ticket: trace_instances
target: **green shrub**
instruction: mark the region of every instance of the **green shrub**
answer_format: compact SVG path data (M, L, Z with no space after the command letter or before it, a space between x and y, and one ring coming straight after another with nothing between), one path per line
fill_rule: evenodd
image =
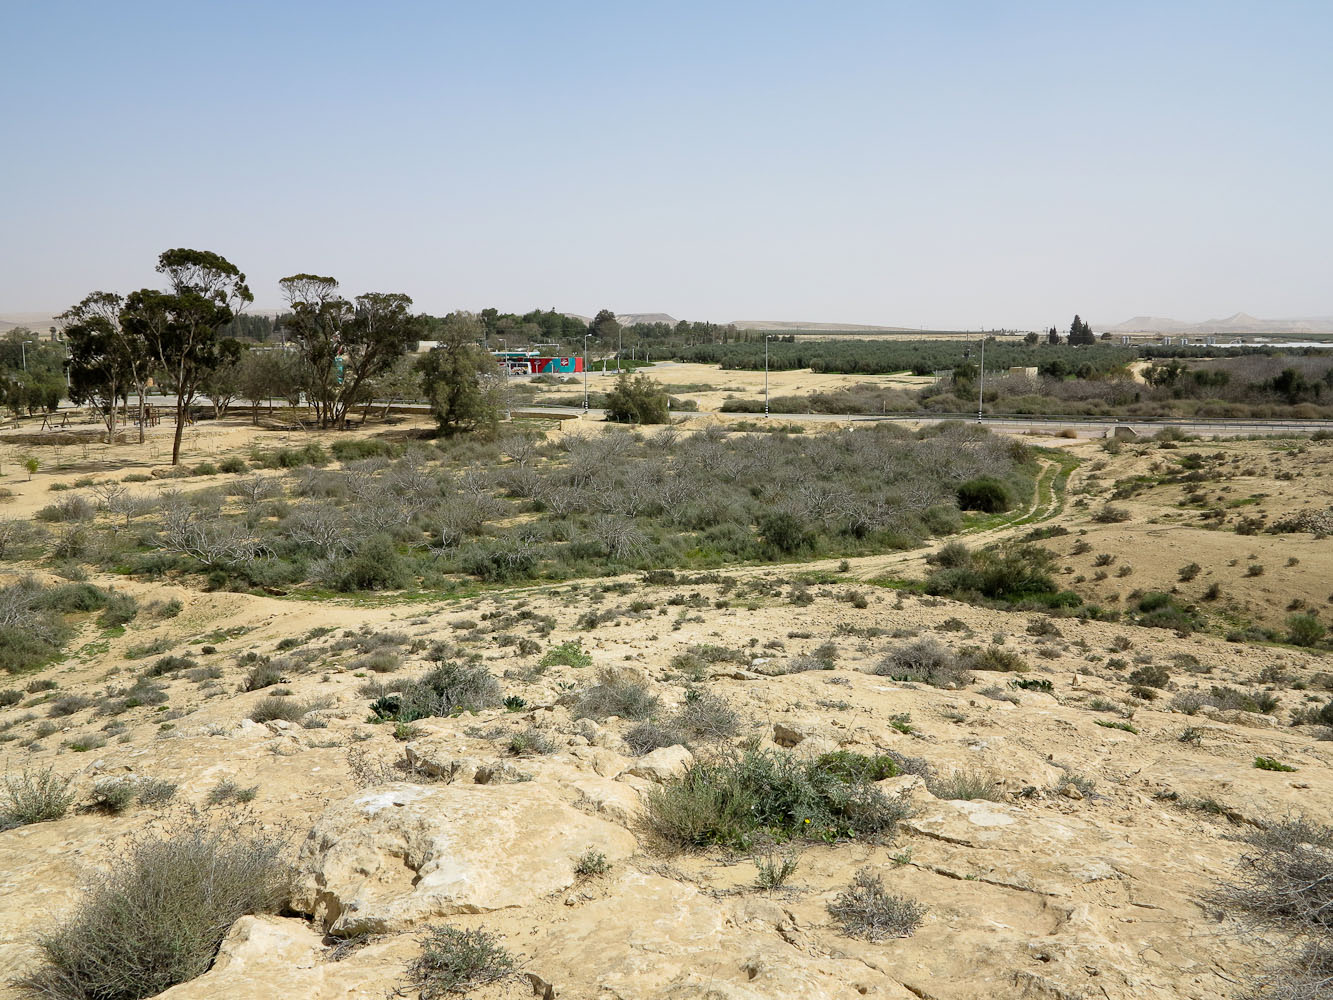
M1287 772L1295 772L1297 768L1283 763L1273 758L1260 756L1256 756L1253 765L1256 769L1260 769L1268 771Z
M258 785L247 787L240 786L233 778L222 778L208 793L205 798L205 802L211 806L235 803L247 803L253 801L257 795Z
M136 797L135 783L129 778L105 778L95 781L91 791L91 806L100 811L113 814L121 813L132 804Z
M1130 674L1128 679L1132 684L1146 687L1162 689L1166 688L1170 681L1170 673L1166 668L1158 664L1151 664L1138 668Z
M642 720L651 715L657 708L660 699L653 695L644 681L607 669L598 672L597 682L583 693L574 707L574 718L604 719L611 716L632 720Z
M611 865L603 852L590 848L576 859L574 865L574 873L580 878L591 878L603 876L610 871Z
M124 625L135 618L139 610L137 601L132 595L121 593L112 593L107 604L98 620L99 625L104 628L113 628Z
M18 775L5 775L0 790L0 830L63 818L74 797L69 788L72 778L63 778L55 774L51 767L41 770L24 770Z
M980 477L963 483L957 488L958 507L963 510L976 510L988 513L999 513L1009 510L1013 503L1010 491L1004 483L991 477Z
M231 456L223 459L219 462L217 467L220 472L230 474L241 474L247 472L249 467L243 459L235 456Z
M389 536L378 534L370 537L360 544L355 551L338 565L334 582L336 589L344 592L405 589L413 580L407 563Z
M795 554L812 547L814 543L813 535L795 515L782 511L772 511L761 515L757 522L760 539L781 554Z
M409 987L423 1000L439 1000L443 997L463 994L483 985L500 982L514 974L516 963L494 935L482 929L464 930L447 925L429 928L421 942L422 953L407 969Z
M994 773L981 769L954 770L948 776L930 776L926 782L928 790L937 798L948 800L981 800L1002 801L1003 794Z
M275 450L252 453L252 459L258 467L269 469L289 469L310 466L320 467L329 463L329 456L318 442L310 442L299 448L280 448Z
M572 667L585 667L592 664L592 657L583 651L578 640L571 640L552 647L547 651L539 662L540 667L549 667L562 665Z
M349 669L359 672L366 671L377 673L396 672L402 665L402 659L398 654L389 649L378 649L366 655L355 659L349 663Z
M558 747L543 730L530 726L525 730L512 736L507 745L508 752L516 756L543 755L554 753Z
M38 937L42 963L17 984L30 995L57 1000L143 1000L203 974L211 964L223 937L237 919L247 914L278 912L288 898L292 873L281 857L282 842L224 827L212 829L197 823L161 837L146 835L132 842L80 899L72 913L53 930Z
M972 678L969 672L958 663L957 659L949 649L933 639L922 639L910 644L898 647L890 651L873 670L875 674L899 681L919 682L942 688L961 688L971 682Z
M617 377L614 388L607 394L605 403L606 419L612 421L645 424L663 424L669 422L668 394L657 381L642 373L631 375L625 373Z
M197 662L189 657L177 655L170 655L160 658L143 672L143 676L156 677L178 673L198 666ZM280 673L276 678L252 687L251 678L257 683L261 678L258 672L261 668L258 665L247 679L243 688L247 691L258 690L262 687L278 683L281 679ZM262 667L269 668L266 662Z
M285 678L281 667L267 659L264 659L254 665L242 683L241 692L251 692L274 686L283 682ZM171 661L189 662L184 657L169 657L158 661L158 665L164 665Z
M840 838L887 834L908 813L905 806L862 777L845 777L837 766L826 771L817 761L802 760L780 752L750 751L738 757L715 762L695 761L683 774L647 792L644 821L648 831L665 846L678 849L719 845L747 850L757 836L815 838L830 841Z
M0 671L12 674L28 673L48 665L60 654L61 648L71 633L67 626L53 617L46 620L39 634L31 628L12 626L0 627Z
M1287 620L1288 634L1288 642L1298 646L1311 647L1316 645L1325 637L1326 629L1313 614L1303 613L1290 615Z
M624 740L633 756L641 756L663 747L685 745L689 738L681 731L669 723L660 723L649 720L645 720L638 723L625 732Z
M41 603L46 607L65 614L96 611L105 608L111 596L106 591L87 583L67 583L46 590L41 596Z
M1018 673L1027 672L1030 668L1026 661L1016 653L994 645L984 646L965 646L958 652L959 665L968 670L1014 672Z
M871 757L850 751L840 750L819 756L816 766L823 772L852 782L874 782L897 776L900 772L896 759L885 754Z
M845 934L874 942L910 936L925 918L927 907L909 898L892 895L886 890L880 877L867 868L862 868L855 876L850 886L841 892L827 907L829 913L840 925Z
M499 683L484 665L476 664L460 664L450 660L434 668L418 680L409 682L402 691L389 693L375 700L369 707L378 718L407 723L430 717L446 717L461 711L472 711L501 706L503 698Z
M1131 734L1138 735L1139 731L1136 727L1127 722L1119 721L1112 721L1099 719L1095 721L1098 726L1123 731Z
M270 696L261 700L251 712L249 717L253 722L262 723L274 721L298 722L312 712L328 708L333 702L327 698L302 701L290 697Z

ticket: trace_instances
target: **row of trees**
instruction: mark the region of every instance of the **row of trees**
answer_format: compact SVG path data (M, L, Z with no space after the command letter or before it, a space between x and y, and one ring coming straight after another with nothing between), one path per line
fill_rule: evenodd
M301 273L279 282L290 309L283 322L289 350L248 350L227 332L235 330L241 310L254 299L243 273L231 262L211 251L176 249L161 253L156 269L165 279L165 289L142 289L123 296L114 292L94 291L59 317L70 355L67 365L71 401L93 405L104 417L112 442L116 439L119 408L136 396L141 440L149 388L160 386L175 394L176 424L171 461L178 464L186 413L201 395L210 398L219 416L237 394L255 402L278 393L295 402L305 396L321 428L345 428L352 405L367 399L371 384L395 372L399 391L412 392L416 376L405 363L408 350L421 338L422 318L411 313L411 299L402 293L365 293L350 301L341 295L335 278Z

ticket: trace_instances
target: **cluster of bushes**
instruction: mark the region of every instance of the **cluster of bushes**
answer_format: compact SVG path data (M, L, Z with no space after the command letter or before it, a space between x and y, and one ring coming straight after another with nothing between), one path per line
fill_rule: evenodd
M987 510L1005 509L1015 496L1030 495L1035 467L1025 446L965 424L940 424L916 433L885 425L819 434L802 441L785 434L733 435L718 427L683 436L670 426L650 436L626 430L541 444L520 433L495 440L466 437L407 448L377 441L341 440L336 449L348 462L341 470L324 469L329 457L318 444L253 452L258 467L293 470L286 476L256 476L193 492L166 491L157 506L106 502L117 524L85 520L66 530L49 556L69 568L84 564L152 579L179 572L203 572L210 587L278 592L301 585L344 592L421 588L457 590L465 576L500 585L538 578L561 579L668 566L706 568L738 561L766 561L801 556L844 556L904 548L959 529L959 503ZM126 620L128 602L107 618Z
M1333 981L1333 902L1333 827L1300 817L1290 817L1242 836L1246 847L1239 860L1237 876L1216 895L1216 902L1260 924L1279 929L1293 936L1296 945L1253 984L1253 991L1247 995L1274 1000L1314 1000L1327 995L1329 983Z
M968 600L982 599L1020 607L1077 607L1083 602L1075 593L1057 589L1052 572L1056 556L1048 550L1028 543L971 551L961 543L951 543L932 557L934 568L927 576L923 586L928 594Z
M876 786L875 781L896 773L891 762L843 752L806 761L783 752L751 751L715 762L695 761L682 775L650 791L645 802L645 825L663 845L677 850L717 845L746 850L759 838L785 839L802 838L825 840L887 836L908 813L907 807Z
M419 679L402 684L399 689L380 696L369 707L377 718L405 723L431 717L445 717L465 711L473 711L498 706L504 701L500 684L483 664L448 661L432 669Z
M57 658L73 633L66 616L102 611L98 624L107 628L123 626L138 614L138 604L131 596L102 589L86 583L70 583L53 586L44 586L31 577L27 577L0 589L0 671L12 674L24 673L39 669Z

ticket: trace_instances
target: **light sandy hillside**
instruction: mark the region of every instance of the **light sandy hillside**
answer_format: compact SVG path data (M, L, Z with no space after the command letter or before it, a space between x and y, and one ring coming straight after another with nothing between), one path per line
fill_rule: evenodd
M279 836L296 870L284 909L237 920L210 969L162 995L172 998L381 998L409 985L428 927L486 930L513 957L514 973L457 994L485 1000L526 997L644 1000L1098 998L1229 998L1285 954L1292 938L1267 924L1252 925L1217 897L1251 847L1241 839L1288 815L1333 816L1333 745L1324 726L1292 724L1329 701L1333 674L1325 651L1227 640L1228 630L1283 626L1293 607L1325 613L1333 572L1328 533L1235 534L1241 516L1265 521L1329 509L1333 444L1291 441L1134 443L1108 454L1096 442L1042 441L1067 447L1043 457L1048 473L1024 509L974 522L968 545L1027 538L1056 552L1061 583L1125 615L1118 623L980 607L901 589L929 570L922 551L816 563L496 588L453 599L375 597L304 600L205 591L202 579L146 581L95 574L89 582L181 608L176 615L143 613L119 633L85 615L67 659L39 675L0 679L19 698L0 712L4 772L69 776L74 800L66 816L0 832L0 980L25 974L39 958L38 936L79 907L95 874L120 869L134 839L165 834L198 816L239 836ZM843 827L805 838L801 815L825 819L814 799L791 802L722 843L683 846L682 830L707 831L725 811L720 804L685 815L681 785L737 759L816 776L837 800ZM449 661L491 674L498 686L473 710L401 724L377 720L371 706ZM1171 591L1201 619L1192 634L1135 625L1135 591ZM7 477L10 516L28 516L79 470ZM194 456L241 454L265 433L240 424L191 431ZM170 798L111 811L92 804L112 781L137 790L150 778L176 786ZM85 473L129 456L141 472L161 456L149 447L66 456ZM876 884L900 905L878 936L856 920L874 911ZM1099 521L1107 504L1128 510L1129 520ZM1295 770L1261 770L1258 757Z

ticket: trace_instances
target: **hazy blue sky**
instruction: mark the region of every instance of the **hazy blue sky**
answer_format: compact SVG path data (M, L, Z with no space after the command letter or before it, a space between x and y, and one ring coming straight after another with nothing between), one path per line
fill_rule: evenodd
M300 270L336 275L348 292L401 289L432 313L458 308L665 311L682 318L819 320L947 327L1066 325L1075 311L1104 323L1143 313L1196 320L1243 310L1264 317L1333 314L1333 2L1274 2L696 2L287 3L0 0L4 58L0 97L0 311L62 309L93 288L125 290L155 283L155 254L174 245L217 250L248 272L258 308L278 306L277 278Z

